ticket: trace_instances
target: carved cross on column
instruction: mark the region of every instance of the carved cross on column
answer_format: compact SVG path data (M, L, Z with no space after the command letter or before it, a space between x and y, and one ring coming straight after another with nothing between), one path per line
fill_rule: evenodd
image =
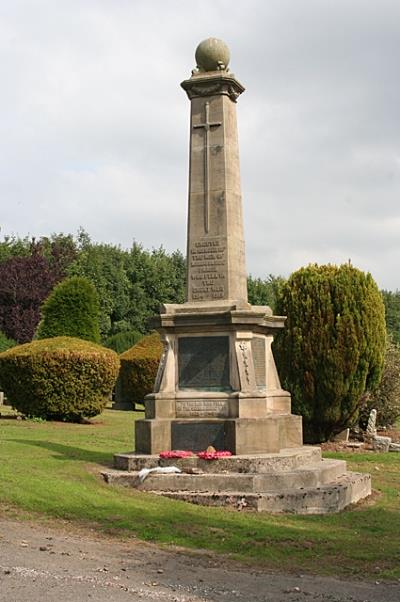
M210 160L209 155L209 133L211 128L221 126L223 122L209 122L209 104L208 100L205 104L205 121L204 123L192 126L195 129L200 128L204 128L204 198L204 220L205 232L208 233L209 229L209 164Z

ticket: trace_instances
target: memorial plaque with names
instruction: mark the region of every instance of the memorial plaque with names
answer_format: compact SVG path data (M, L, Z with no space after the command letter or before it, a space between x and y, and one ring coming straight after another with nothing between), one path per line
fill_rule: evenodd
M217 450L222 452L225 448L225 431L224 422L205 422L201 421L197 422L189 421L191 422L173 422L171 433L171 449L175 449L190 450L194 452L202 451L206 450L208 446L212 446Z
M205 336L203 337L179 337L178 342L179 389L191 389L207 391L230 391L229 354L229 336Z
M229 417L229 402L225 399L197 399L193 400L176 400L176 417L187 417L189 418L194 417L200 418L205 417Z
M266 363L265 342L264 338L260 337L256 337L252 339L252 350L254 365L256 384L258 388L266 388Z

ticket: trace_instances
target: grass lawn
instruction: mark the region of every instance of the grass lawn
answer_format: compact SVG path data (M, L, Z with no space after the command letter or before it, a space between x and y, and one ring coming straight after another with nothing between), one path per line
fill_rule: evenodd
M133 535L144 540L206 550L275 570L310 572L371 579L400 578L400 454L348 454L330 453L325 456L347 459L350 469L372 473L374 490L378 492L374 504L364 503L354 510L322 516L268 515L200 507L132 490L105 485L99 475L100 467L111 465L113 453L131 451L135 413L107 410L90 425L38 422L27 420L17 421L1 407L0 430L0 510L4 516L16 509L19 516L60 518L97 528L101 531L125 538Z

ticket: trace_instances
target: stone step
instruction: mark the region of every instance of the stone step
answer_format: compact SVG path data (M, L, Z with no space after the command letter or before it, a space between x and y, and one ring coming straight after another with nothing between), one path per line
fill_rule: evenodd
M114 467L119 470L132 471L139 471L143 468L152 468L158 466L176 466L183 471L198 469L205 473L265 473L269 474L278 472L291 471L304 466L314 464L321 460L321 451L319 447L309 446L304 446L300 448L281 449L280 453L269 454L232 456L211 461L201 460L196 456L183 459L160 459L158 455L145 455L133 453L119 454L114 455Z
M285 489L271 493L258 493L228 492L193 492L181 491L167 492L153 491L152 493L170 498L207 506L229 507L242 510L253 510L274 513L319 514L338 512L349 506L370 495L371 491L371 482L370 475L361 473L348 472L335 480L333 483L316 488L306 488L295 491Z
M109 484L120 484L137 488L146 491L166 491L209 492L209 493L222 491L227 492L233 491L247 493L258 493L279 491L283 489L293 489L317 487L333 481L346 472L346 462L339 460L332 460L328 459L295 470L278 473L213 473L191 474L186 473L166 474L151 473L141 484L138 478L138 472L116 471L105 471L101 474Z

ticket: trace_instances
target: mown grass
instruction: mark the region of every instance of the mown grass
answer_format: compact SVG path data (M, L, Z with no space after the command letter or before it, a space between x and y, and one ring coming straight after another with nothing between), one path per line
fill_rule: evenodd
M196 549L206 550L253 564L258 564L273 570L298 571L377 579L400 577L400 454L347 454L331 453L326 456L346 459L353 470L369 472L373 475L373 487L378 493L374 504L366 503L353 510L325 516L268 515L200 507L128 489L105 485L99 475L102 466L111 466L113 453L133 449L133 431L134 413L107 410L90 425L19 421L7 416L0 419L0 503L4 513L14 508L30 516L58 518L96 527L101 531L126 538L133 535L144 540Z

